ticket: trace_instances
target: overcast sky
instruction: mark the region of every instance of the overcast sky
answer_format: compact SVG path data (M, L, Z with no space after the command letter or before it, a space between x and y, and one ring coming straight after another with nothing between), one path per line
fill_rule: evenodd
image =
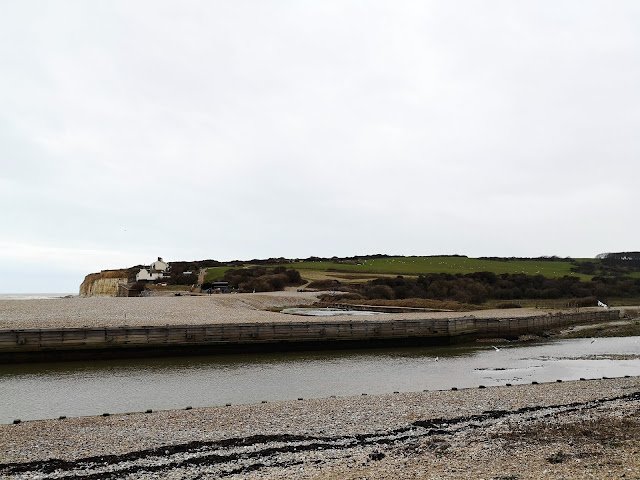
M360 255L378 253L410 255L527 256L550 255L588 257L607 251L640 250L640 188L640 1L319 1L31 1L0 0L0 292L76 292L86 273L150 262L160 255L167 261L183 260Z

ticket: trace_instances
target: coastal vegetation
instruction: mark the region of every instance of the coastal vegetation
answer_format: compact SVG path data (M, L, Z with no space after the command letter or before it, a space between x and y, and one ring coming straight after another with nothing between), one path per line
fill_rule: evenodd
M231 288L236 289L241 292L261 292L280 291L289 286L298 286L304 283L298 270L279 266L270 269L260 266L254 266L249 268L226 269L221 277L216 278L228 283ZM205 281L202 286L203 290L214 287L213 281Z
M260 264L279 263L278 268L294 267L308 283L305 288L334 291L325 300L359 303L384 303L398 305L424 306L428 303L434 309L433 301L456 309L481 305L497 307L514 307L553 303L571 307L594 306L599 302L622 301L635 304L640 298L640 252L604 253L593 259L580 259L552 257L525 258L515 257L506 258L496 257L469 258L461 255L399 257L380 255L340 258L311 257L303 260L268 259ZM216 267L215 275L225 277L225 267ZM234 276L240 271L236 267Z
M557 257L521 258L499 258L495 257L473 258L457 256L448 256L388 257L356 257L341 259L336 258L332 259L306 260L295 263L295 268L300 270L302 274L314 272L330 272L351 274L415 275L434 273L456 274L461 273L490 272L497 274L507 273L512 274L541 275L548 277L562 277L566 275L571 275L581 278L589 278L589 275L573 270L581 262L586 259L562 259Z
M507 302L511 306L521 306L513 301L528 299L538 300L559 299L572 299L571 306L596 306L599 300L608 302L610 298L640 298L640 278L620 277L595 277L585 282L574 276L566 276L559 278L548 278L541 275L507 274L496 274L491 271L465 274L448 274L442 273L421 275L416 278L406 278L402 276L378 278L362 284L334 284L331 289L346 292L344 296L337 295L338 299L354 303L364 300L387 300L424 299L452 301L461 304L480 305L490 300Z
M231 269L250 269L254 267L272 268L277 267L292 268L300 272L302 278L309 281L335 278L350 282L365 282L380 276L393 276L416 277L428 274L466 274L484 272L490 272L497 275L506 274L536 276L540 275L547 278L575 277L581 280L590 280L594 277L613 277L624 276L640 278L640 253L631 252L601 254L594 258L578 258L547 256L531 258L517 257L488 257L472 258L462 255L428 256L392 256L380 254L348 257L309 257L305 259L288 259L284 258L254 259L246 261L235 260L228 262L220 262L213 260L186 262L171 262L171 272L188 271L198 272L202 268L206 269L205 282L223 281L227 271Z
M188 287L193 291L212 288L216 282L227 282L229 290L243 292L257 292L276 291L291 287L338 292L337 300L355 303L381 302L420 305L433 302L442 302L462 308L481 305L498 307L515 306L547 305L551 302L562 302L562 306L584 306L621 300L632 305L640 300L640 252L603 253L593 258L578 258L548 256L532 258L512 257L491 257L471 258L461 255L431 256L390 256L381 254L347 257L311 257L303 259L272 258L225 262L213 260L172 262L164 276L156 281L141 284L139 289ZM96 274L108 289L128 276L128 283L134 283L140 265L127 269ZM87 276L93 281L92 285L97 285L93 277ZM105 278L114 275L120 278Z

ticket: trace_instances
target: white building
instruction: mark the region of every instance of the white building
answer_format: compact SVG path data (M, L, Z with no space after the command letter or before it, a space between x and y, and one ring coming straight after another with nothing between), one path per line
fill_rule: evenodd
M140 270L136 275L136 281L140 281L144 280L151 281L159 279L164 277L163 273L159 272L154 272L152 273L148 271L150 270L144 269L140 269Z
M168 263L164 262L162 258L163 257L158 257L157 261L153 262L150 266L150 271L165 272L168 268Z
M168 270L169 265L160 257L156 261L151 264L149 269L143 268L136 274L136 281L152 281L163 278L165 277L164 273Z

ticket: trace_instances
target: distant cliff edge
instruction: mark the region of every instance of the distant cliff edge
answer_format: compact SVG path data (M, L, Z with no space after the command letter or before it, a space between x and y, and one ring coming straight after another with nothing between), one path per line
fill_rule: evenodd
M79 293L82 296L116 296L118 293L118 285L122 283L126 283L129 272L127 269L121 269L119 270L104 270L99 273L92 273L87 275L81 285Z

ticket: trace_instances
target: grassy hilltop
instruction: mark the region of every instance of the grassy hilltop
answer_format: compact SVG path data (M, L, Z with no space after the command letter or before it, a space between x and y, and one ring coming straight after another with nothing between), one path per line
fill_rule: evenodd
M325 272L330 276L334 273L339 272L351 274L356 277L360 274L365 274L367 278L373 275L392 275L415 276L422 274L435 273L461 274L486 271L501 274L506 273L513 274L542 275L548 277L562 277L566 275L573 275L587 279L591 277L583 274L574 274L571 270L573 264L569 261L533 259L496 260L446 256L444 257L394 257L370 259L364 259L356 261L325 261L296 263L295 268L301 272L304 277L307 272Z
M242 291L267 291L280 289L284 286L305 286L312 289L341 291L340 299L353 302L384 301L415 305L438 301L452 302L460 306L498 303L502 304L555 303L564 305L593 306L598 300L627 302L640 300L640 252L628 252L616 254L605 254L593 259L581 259L550 257L528 258L470 258L463 256L414 256L410 257L377 255L342 258L324 258L312 257L302 260L273 259L231 263L208 269L205 281L226 280ZM294 270L297 280L287 283L285 272L293 279Z
M428 257L385 257L379 258L363 257L355 259L342 259L309 261L309 260L278 264L297 269L303 278L309 280L317 280L334 278L353 282L364 281L380 276L415 276L432 273L464 274L478 272L485 272L534 275L542 275L551 279L570 275L587 281L593 276L572 271L576 262L587 261L592 259L555 259L551 258L525 259L503 259L471 258L459 256ZM211 281L221 278L229 267L214 267L207 270L206 280Z

